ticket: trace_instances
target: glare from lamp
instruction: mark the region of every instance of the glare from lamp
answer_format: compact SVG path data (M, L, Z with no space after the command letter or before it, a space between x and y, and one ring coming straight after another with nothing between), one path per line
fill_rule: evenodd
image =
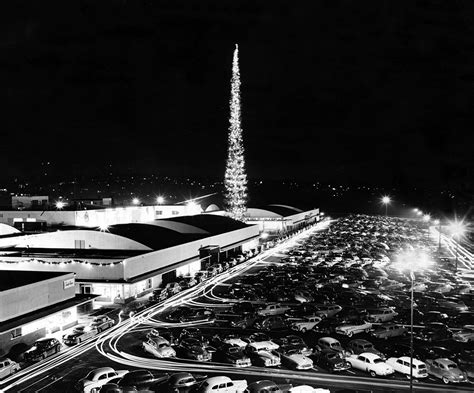
M457 238L461 237L465 234L466 230L466 228L465 224L461 221L462 222L456 221L452 222L451 222L448 228L451 235L457 237Z
M423 217L423 221L427 222L430 221L431 217L429 214L425 214Z
M163 204L164 202L165 201L163 196L158 196L156 200L158 204Z
M57 201L55 205L57 209L63 209L66 205L67 204L63 201Z
M264 233L266 232L263 233L259 236L263 239L267 239L269 235L267 234L269 233Z
M391 202L391 198L388 196L383 196L381 200L383 204L389 204Z
M133 198L132 201L132 202L134 205L138 205L140 202L141 201L137 198Z
M423 271L430 267L433 263L433 262L429 255L425 252L421 250L408 250L402 252L395 257L394 265L398 270L414 272L419 271Z

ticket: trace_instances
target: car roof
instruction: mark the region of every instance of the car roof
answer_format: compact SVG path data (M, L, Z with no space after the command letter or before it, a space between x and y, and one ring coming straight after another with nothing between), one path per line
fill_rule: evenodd
M404 356L397 358L399 359L406 362L410 362L410 357L408 356ZM413 363L413 364L417 364L418 365L423 364L425 363L415 358L412 359Z
M365 352L364 352L359 355L359 356L363 356L367 358L372 359L380 358L380 356L373 353Z
M453 361L447 358L438 358L434 360L437 362L445 365L450 364L456 364Z
M325 341L333 343L335 342L339 343L340 342L336 339L331 337L323 337L318 340L320 341Z
M102 368L97 368L90 371L90 372L94 373L105 372L115 372L115 370L111 367L100 367Z
M213 384L217 382L221 383L224 382L230 382L231 380L229 377L225 376L214 376L216 377L211 377L206 379L206 382L209 384Z
M364 339L354 339L349 342L349 344L353 343L360 344L373 344L368 341Z

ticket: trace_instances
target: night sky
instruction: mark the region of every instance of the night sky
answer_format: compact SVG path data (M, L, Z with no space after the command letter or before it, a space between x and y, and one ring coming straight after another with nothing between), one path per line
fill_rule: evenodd
M470 1L313 1L309 2L247 1L189 1L63 0L59 1L18 1L0 5L0 83L2 96L1 153L2 177L30 175L42 171L41 163L50 162L50 170L57 174L94 173L104 171L223 176L226 152L232 54L235 43L239 43L242 86L242 113L248 177L312 179L352 184L367 183L405 187L415 185L440 186L470 183L473 175L474 75L474 3Z

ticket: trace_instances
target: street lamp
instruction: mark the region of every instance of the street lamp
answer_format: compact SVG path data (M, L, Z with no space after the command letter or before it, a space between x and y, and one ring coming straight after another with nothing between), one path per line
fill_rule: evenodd
M137 205L141 202L140 201L139 199L135 197L135 198L132 199L132 204Z
M432 262L428 255L422 251L418 251L405 251L398 255L395 262L395 266L400 270L404 271L408 270L410 275L411 287L410 318L410 392L413 392L413 327L414 291L415 271L420 271L426 269Z
M164 202L164 197L162 196L158 196L156 200L159 205L163 204Z
M449 226L449 230L452 236L458 240L454 243L456 243L455 252L455 270L457 273L458 263L458 250L460 238L465 234L466 228L463 222L455 221L456 222L452 222Z
M66 205L67 204L63 201L57 201L55 205L58 210L59 210L63 209Z
M381 201L385 206L385 216L387 216L388 203L389 205L391 201L391 200L389 196L383 196L381 200Z

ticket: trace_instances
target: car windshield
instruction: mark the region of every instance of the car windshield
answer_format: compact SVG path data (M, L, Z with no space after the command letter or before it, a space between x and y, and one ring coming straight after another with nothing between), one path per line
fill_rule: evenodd
M447 368L449 369L453 369L457 368L457 365L454 363L449 363L451 364L447 364Z
M375 358L373 361L374 364L383 363L383 360L380 358Z
M235 347L230 347L228 351L230 353L235 354L239 353L239 348Z
M337 343L333 343L329 346L332 348L340 348L340 343L336 342Z
M373 345L371 344L366 344L362 347L365 349L368 349L373 347Z
M419 364L418 367L420 369L426 369L426 365L424 364Z

